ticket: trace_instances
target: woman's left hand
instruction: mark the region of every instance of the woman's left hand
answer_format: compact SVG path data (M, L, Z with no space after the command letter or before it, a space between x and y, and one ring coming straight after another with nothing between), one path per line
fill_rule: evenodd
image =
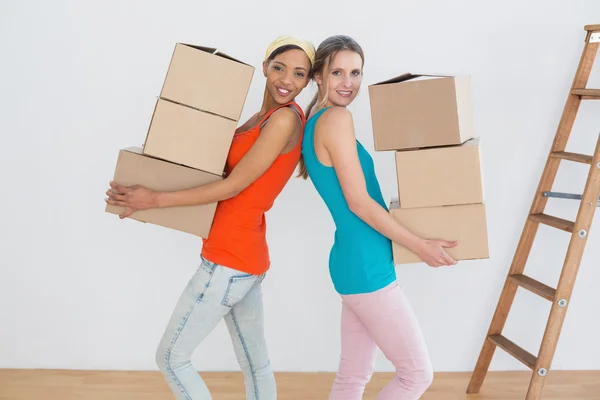
M157 208L156 196L156 192L154 191L139 185L130 186L128 187L111 182L110 183L110 188L106 193L108 197L105 201L111 205L125 207L125 211L119 216L122 219L126 218L135 212L153 208Z

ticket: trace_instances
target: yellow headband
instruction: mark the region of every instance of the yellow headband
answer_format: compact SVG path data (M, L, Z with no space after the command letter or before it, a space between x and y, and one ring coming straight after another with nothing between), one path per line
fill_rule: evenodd
M266 51L265 60L269 58L269 57L274 51L283 46L290 45L294 45L299 47L305 52L309 59L312 67L314 65L315 59L315 49L312 43L308 41L292 36L286 35L282 35L273 41L269 46Z

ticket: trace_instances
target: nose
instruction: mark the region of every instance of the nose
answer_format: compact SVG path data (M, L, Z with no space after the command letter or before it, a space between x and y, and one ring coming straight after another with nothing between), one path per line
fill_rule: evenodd
M344 78L343 82L343 86L346 88L350 88L352 85L351 77L348 75L347 74Z
M281 78L282 83L287 84L285 85L291 84L292 80L292 73L294 72L286 72Z

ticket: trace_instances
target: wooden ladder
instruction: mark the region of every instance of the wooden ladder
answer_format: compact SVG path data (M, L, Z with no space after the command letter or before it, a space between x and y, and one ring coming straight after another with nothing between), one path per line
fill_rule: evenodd
M587 33L583 53L542 175L527 219L485 340L466 393L478 393L486 376L495 350L498 346L533 370L525 400L540 400L544 383L553 358L588 236L591 223L599 202L600 188L600 135L593 155L588 155L565 152L566 147L581 101L589 99L600 99L600 89L590 89L586 88L600 42L600 25L584 26ZM519 286L553 302L539 352L537 357L530 353L502 335L503 329ZM540 223L571 233L570 240L557 288L552 288L525 275L524 270ZM590 164L590 169L583 195L551 192L561 160ZM557 197L577 199L581 201L575 222L573 222L545 214L544 210L549 197Z

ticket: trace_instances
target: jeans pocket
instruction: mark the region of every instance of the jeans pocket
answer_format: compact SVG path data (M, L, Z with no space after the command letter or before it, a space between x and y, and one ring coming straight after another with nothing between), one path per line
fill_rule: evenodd
M235 275L229 278L228 285L222 301L222 305L229 307L233 307L237 303L243 299L249 291L253 288L257 281L260 277L256 275L248 274L241 274L239 275Z

